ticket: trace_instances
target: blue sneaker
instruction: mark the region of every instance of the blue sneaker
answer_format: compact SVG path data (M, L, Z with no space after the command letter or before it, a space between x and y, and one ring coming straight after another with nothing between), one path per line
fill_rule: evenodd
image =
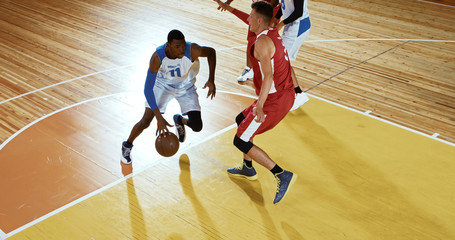
M255 170L254 167L248 168L244 162L242 166L240 166L236 167L227 169L228 174L232 175L232 176L248 178L246 179L250 180L255 180L258 178Z
M125 140L122 144L122 157L121 161L125 164L131 164L132 160L131 161L131 156L130 156L133 145L134 144L131 144L126 141Z
M183 117L179 114L175 114L173 117L174 123L175 123L176 133L180 142L184 142L186 138L184 123L183 125L182 120Z
M277 203L285 197L288 191L293 184L297 178L297 174L284 170L283 172L274 175L277 181L277 186L276 195L273 203L275 204Z

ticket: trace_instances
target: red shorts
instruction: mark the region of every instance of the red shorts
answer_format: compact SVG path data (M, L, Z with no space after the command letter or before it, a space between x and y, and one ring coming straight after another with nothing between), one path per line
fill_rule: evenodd
M254 120L256 116L253 115L253 108L256 106L257 100L254 101L254 103L244 110L243 109L242 113L245 118L238 127L236 135L241 139L246 142L251 141L255 135L263 133L273 128L284 118L291 108L294 102L295 94L293 89L289 89L268 95L263 110L266 116L264 122L257 122Z

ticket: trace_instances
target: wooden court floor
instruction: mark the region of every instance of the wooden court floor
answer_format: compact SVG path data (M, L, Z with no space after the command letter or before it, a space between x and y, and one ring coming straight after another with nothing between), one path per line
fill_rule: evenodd
M309 39L300 50L298 58L293 64L302 88L311 95L311 100L300 109L290 113L274 130L257 138L256 143L267 151L280 165L299 174L298 181L287 198L277 206L272 204L275 184L271 174L258 166L259 180L254 182L230 178L225 169L239 163L241 156L232 145L235 115L252 101L253 92L251 80L241 85L235 81L245 64L246 26L229 13L216 11L216 5L211 0L197 1L65 1L47 0L39 1L0 1L0 238L15 239L455 239L455 177L455 20L455 1L340 1L330 0L308 1L312 25ZM202 133L190 134L178 153L170 158L161 158L154 150L153 126L137 139L133 153L133 166L120 165L120 145L143 112L142 90L148 61L155 48L165 42L166 33L173 28L182 29L188 40L217 49L217 97L212 101L205 99L205 90L200 92L205 124ZM203 58L197 86L202 87L209 72ZM247 12L250 1L236 0L232 5ZM167 114L168 119L178 109L174 102Z
M209 126L201 133L188 135L189 139L175 156L163 159L153 150L153 128L135 145L133 165L129 166L120 163L119 141L128 131L134 117L125 117L124 112L129 111L140 117L134 106L143 104L143 99L135 94L118 94L80 104L51 115L26 129L3 148L0 157L14 161L2 162L0 186L8 193L8 198L1 200L0 224L12 239L449 239L455 237L454 198L455 147L357 112L314 98L300 109L290 113L274 130L257 138L255 143L266 149L270 156L282 166L300 175L288 197L276 205L272 204L275 186L271 173L256 165L260 179L254 182L230 177L225 172L227 168L241 163L242 155L231 143L236 130L233 124L234 114L253 100L248 97L220 92L217 101L202 100L205 123L218 121L218 126ZM179 111L175 102L168 111ZM220 116L212 113L229 108ZM21 151L16 151L27 144L28 148ZM93 114L101 110L105 114Z

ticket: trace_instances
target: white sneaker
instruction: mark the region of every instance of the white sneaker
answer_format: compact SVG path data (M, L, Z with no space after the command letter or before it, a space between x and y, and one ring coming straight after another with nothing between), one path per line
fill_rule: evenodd
M290 110L291 111L295 110L301 106L309 100L309 98L307 94L305 93L300 93L295 95L295 99L294 104Z
M254 77L254 73L252 68L246 67L245 68L241 76L240 76L236 79L240 82L244 82L248 80L249 79Z

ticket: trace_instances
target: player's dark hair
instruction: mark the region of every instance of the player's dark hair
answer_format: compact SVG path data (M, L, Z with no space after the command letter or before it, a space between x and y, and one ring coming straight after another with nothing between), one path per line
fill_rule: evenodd
M256 13L260 14L264 19L266 23L269 23L273 16L273 8L270 4L270 3L263 1L255 1L257 2L253 2L251 6L253 10L254 8L256 12Z
M167 39L169 43L173 40L175 39L176 40L184 40L184 36L182 32L178 30L174 29L175 30L171 30L168 35Z

